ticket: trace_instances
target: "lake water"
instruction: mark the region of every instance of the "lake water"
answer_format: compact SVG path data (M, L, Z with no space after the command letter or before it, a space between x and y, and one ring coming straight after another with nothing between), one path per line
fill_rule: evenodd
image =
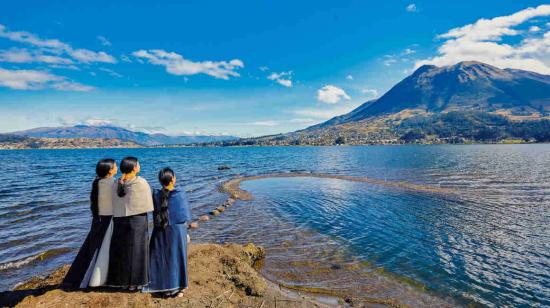
M90 221L88 197L96 160L103 157L121 158L128 155L139 156L143 176L156 188L156 171L163 166L171 166L178 174L178 186L188 190L194 217L204 214L225 200L226 196L218 191L219 184L228 179L239 176L298 171L373 178L393 182L398 181L444 188L455 193L435 194L343 180L310 178L270 178L243 182L241 186L255 196L254 201L239 201L221 215L192 232L194 241L233 242L254 242L267 248L268 254L262 271L270 279L291 286L337 289L352 296L395 299L399 302L415 306L426 305L550 306L550 144L534 145L379 146L359 147L265 147L229 148L42 150L0 151L0 290L6 290L23 280L71 261L88 230ZM218 171L220 165L232 166L230 170Z

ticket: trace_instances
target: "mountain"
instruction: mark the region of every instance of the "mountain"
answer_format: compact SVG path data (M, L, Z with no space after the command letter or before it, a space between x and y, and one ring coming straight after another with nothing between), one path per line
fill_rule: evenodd
M140 145L132 141L124 141L117 139L89 138L39 138L24 136L5 134L0 134L0 149L65 149L88 148L131 148L140 147Z
M142 132L136 132L121 127L111 126L101 126L78 125L74 126L52 127L43 127L10 133L13 135L41 138L62 138L66 139L79 138L91 138L114 139L129 141L148 146L183 144L188 144L220 141L237 139L237 137L229 136L186 135L180 136L171 136L157 133L153 134L149 134Z
M424 65L393 87L380 98L366 102L351 112L296 132L272 136L245 139L223 143L228 145L235 144L306 144L319 145L344 143L349 144L396 143L413 142L498 142L510 139L520 139L526 141L543 141L550 132L546 133L550 110L550 76L514 69L502 69L476 61L466 61L451 66L439 67L431 65Z
M425 65L419 68L411 75L400 82L378 99L365 103L349 113L312 127L313 128L363 120L373 116L396 113L407 109L414 110L423 110L429 112L440 112L460 110L477 110L491 112L499 110L506 110L518 114L550 111L550 76L538 74L533 72L511 69L501 69L481 62L467 61L450 66L440 67L429 65Z

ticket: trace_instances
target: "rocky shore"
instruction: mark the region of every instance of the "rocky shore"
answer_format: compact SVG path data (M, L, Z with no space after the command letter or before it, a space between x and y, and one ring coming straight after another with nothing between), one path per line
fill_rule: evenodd
M256 270L261 264L265 254L263 249L252 244L245 245L229 244L225 245L207 244L191 244L189 250L190 286L185 292L185 296L181 298L165 298L160 296L135 292L129 292L116 289L102 288L78 291L63 290L59 286L69 266L65 265L44 277L36 277L20 285L13 290L0 293L0 306L5 307L10 306L21 307L323 307L331 304L324 304L302 294L288 291L266 281Z

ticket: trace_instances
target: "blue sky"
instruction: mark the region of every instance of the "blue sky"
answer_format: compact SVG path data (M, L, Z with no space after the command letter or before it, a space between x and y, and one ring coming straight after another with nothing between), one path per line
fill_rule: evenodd
M444 1L154 1L117 1L117 5L107 1L12 1L4 3L0 12L0 133L36 127L82 124L113 124L137 130L170 134L225 134L252 136L284 132L300 129L346 112L366 101L378 97L422 64L448 65L464 60L480 60L497 66L527 69L550 75L550 7L539 1Z

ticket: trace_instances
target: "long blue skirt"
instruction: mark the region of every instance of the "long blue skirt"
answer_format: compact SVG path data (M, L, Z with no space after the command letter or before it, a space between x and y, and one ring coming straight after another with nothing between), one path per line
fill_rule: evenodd
M150 243L150 283L144 287L143 292L174 292L188 287L187 250L187 223L177 224L169 225L165 228L155 227L152 233Z

